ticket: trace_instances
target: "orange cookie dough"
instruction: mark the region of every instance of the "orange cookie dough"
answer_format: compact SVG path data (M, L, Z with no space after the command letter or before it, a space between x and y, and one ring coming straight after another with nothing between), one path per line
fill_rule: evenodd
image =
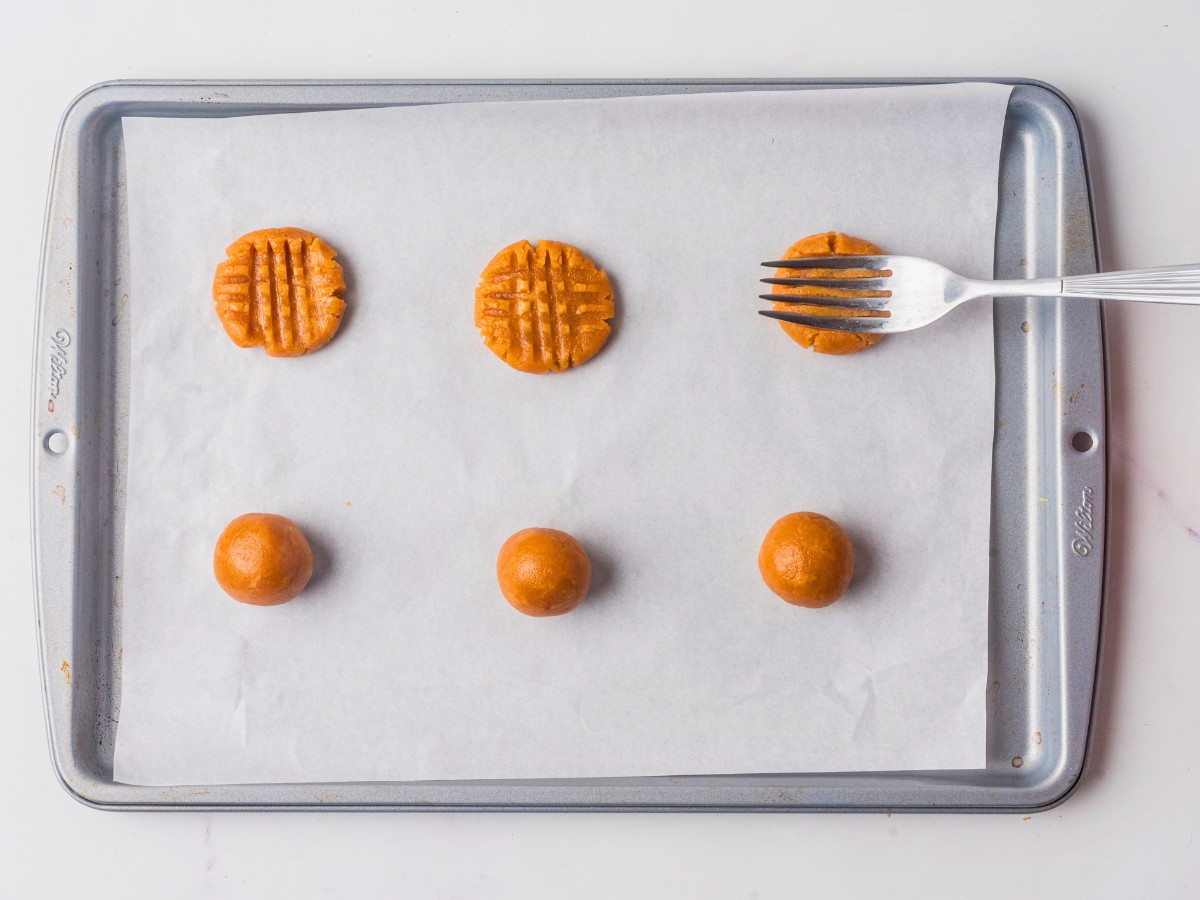
M218 538L213 559L214 574L219 585L233 599L250 605L271 606L288 602L300 594L308 583L313 571L313 558L311 549L301 530L288 518L274 514L248 513L236 518L229 523Z
M342 268L334 259L336 252L315 234L298 228L272 228L245 234L227 248L227 259L218 265L212 290L218 316L228 336L241 348L263 346L269 356L292 357L312 352L327 344L339 328L346 304L337 294L345 288Z
M614 316L614 295L608 276L575 246L542 239L535 246L524 240L502 249L485 267L476 290L475 321L487 347L511 367L529 373L559 372L587 361L601 349L612 331L607 321Z
M764 581L772 591L791 604L811 608L825 607L836 601L846 590L853 576L854 564L854 548L848 536L837 523L825 516L810 512L796 512L782 517L771 527L763 541L758 558L759 569Z
M524 614L538 617L559 615L574 609L587 594L591 579L591 566L586 552L572 536L561 531L544 528L529 528L517 532L507 539L501 548L496 565L497 576L502 593L513 607Z
M882 334L864 334L813 327L780 321L781 328L796 342L819 353L835 355L853 354L866 349L881 340ZM879 247L867 241L837 232L829 232L804 237L789 248L781 259L795 259L807 257L862 255L877 255L883 252ZM797 277L801 275L814 278L869 277L870 271L854 269L807 269L802 272L790 269L776 269L776 277ZM875 292L856 291L818 287L799 287L776 285L772 293L795 295L821 295L839 297L874 296ZM862 313L854 310L841 310L777 301L772 305L775 310L809 314L842 316Z

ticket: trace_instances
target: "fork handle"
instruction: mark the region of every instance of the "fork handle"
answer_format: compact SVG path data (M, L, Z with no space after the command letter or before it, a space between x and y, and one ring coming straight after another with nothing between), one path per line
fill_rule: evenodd
M992 282L992 295L1083 297L1097 299L1200 305L1200 264L1184 265L1054 278Z
M1200 264L1174 266L1065 277L1063 281L1063 296L1082 296L1100 299L1123 300L1200 305Z

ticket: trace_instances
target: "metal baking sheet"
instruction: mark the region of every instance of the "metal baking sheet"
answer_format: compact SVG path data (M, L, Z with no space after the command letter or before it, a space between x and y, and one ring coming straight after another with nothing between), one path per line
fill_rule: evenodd
M1013 300L996 304L996 427L994 444L986 768L976 770L537 780L266 784L155 787L113 782L113 745L120 714L121 588L129 365L128 293L121 116L221 116L460 101L583 98L731 90L798 90L925 83L962 79L842 81L286 82L117 82L95 86L73 101L60 126L48 200L35 340L31 448L36 608L46 714L53 767L66 790L85 804L108 809L273 809L1029 811L1055 806L1073 791L1085 765L1096 687L1105 549L1106 450L1103 322L1096 301ZM1001 155L995 261L997 279L1097 272L1097 247L1085 159L1075 112L1062 94L1043 83L1009 79L1012 85Z

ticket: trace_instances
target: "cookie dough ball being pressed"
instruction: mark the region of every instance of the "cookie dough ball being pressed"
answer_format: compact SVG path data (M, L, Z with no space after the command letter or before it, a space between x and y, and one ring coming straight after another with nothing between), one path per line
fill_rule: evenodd
M812 608L826 607L842 596L852 579L854 568L854 548L849 538L840 526L830 518L813 512L796 512L782 517L771 527L763 541L758 558L759 569L765 583L772 591L791 604Z
M848 355L867 349L882 339L883 334L862 334L784 322L780 322L781 327L796 342L819 353L834 355ZM829 232L805 237L793 244L781 258L788 259L828 256L878 255L884 252L873 243L837 232ZM855 269L807 269L801 272L791 269L776 269L776 277L848 278L873 276L870 271ZM854 297L873 296L878 292L846 290L834 288L784 286L774 286L773 293L793 295L820 295L838 297ZM862 314L854 310L842 310L777 301L773 305L774 310L811 315L832 315L836 316Z
M510 604L524 614L538 617L559 615L574 609L587 594L591 579L591 563L582 546L570 535L558 530L543 528L528 528L517 532L506 540L499 553L496 568L500 589Z
M340 326L346 303L337 294L346 287L341 266L334 259L336 252L315 234L299 228L272 228L245 234L227 248L227 259L218 265L212 290L217 313L228 336L239 348L263 347L269 356L293 357L311 353L330 341Z
M250 605L271 606L285 603L300 595L313 574L313 556L309 543L294 522L284 516L262 513L247 513L232 520L219 536L214 553L213 568L218 584L233 599Z
M487 347L510 366L521 371L536 374L561 371L586 362L600 350L612 332L607 320L614 316L614 294L607 274L574 246L542 239L535 246L524 240L502 249L485 267L476 290L475 321Z

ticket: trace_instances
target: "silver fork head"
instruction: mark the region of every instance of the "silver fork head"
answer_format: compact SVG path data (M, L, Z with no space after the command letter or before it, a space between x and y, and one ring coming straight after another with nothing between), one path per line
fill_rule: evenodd
M795 304L799 306L825 307L832 309L875 311L886 310L890 300L889 296L865 297L851 297L793 294L773 294L759 294L759 298L768 301ZM819 311L813 315L823 315ZM824 315L835 315L832 312Z
M823 256L819 257L806 257L784 260L763 262L762 266L780 269L857 269L881 271L891 274L889 261L894 257L884 256Z
M767 317L812 327L863 333L887 333L909 330L930 323L970 296L978 294L979 283L972 282L931 261L913 257L877 255L862 256L812 257L764 262L764 266L796 273L761 279L766 284L795 287L829 288L868 293L866 297L850 297L821 294L810 295L777 293L760 295L760 299L812 307L803 311L761 310L761 314ZM823 272L820 276L808 277L805 272L839 269L847 273L845 277L831 277ZM821 314L820 308L863 312L859 315Z
M760 310L759 315L789 323L802 325L814 328L859 333L885 333L904 329L888 327L892 317L810 315L776 310Z
M834 288L859 291L887 291L890 297L890 290L887 276L881 277L869 277L847 276L830 278L788 277L774 277L759 279L762 283L785 286L804 286Z

